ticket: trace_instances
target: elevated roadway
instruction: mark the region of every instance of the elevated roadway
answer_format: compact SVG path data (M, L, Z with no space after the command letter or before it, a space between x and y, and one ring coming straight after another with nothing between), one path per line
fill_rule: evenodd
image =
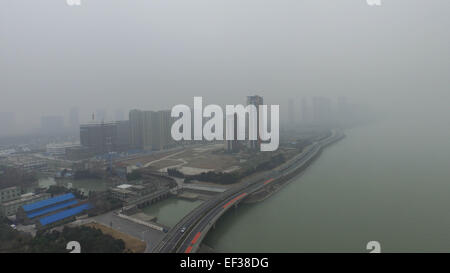
M174 252L183 253L189 253L197 251L201 242L211 228L215 223L226 211L235 206L248 196L260 190L270 184L275 183L280 179L284 179L289 178L296 174L299 169L310 163L313 159L319 155L323 148L336 141L344 137L343 133L337 131L333 131L329 137L314 142L303 150L304 151L287 162L271 171L265 174L265 177L253 179L230 189L216 196L200 205L188 214L171 229L160 243L154 248L153 252L174 253Z

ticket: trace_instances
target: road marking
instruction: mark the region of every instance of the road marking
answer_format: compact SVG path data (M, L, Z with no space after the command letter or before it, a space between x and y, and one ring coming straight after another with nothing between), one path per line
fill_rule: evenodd
M185 251L185 253L190 253L192 250L192 246L191 246L187 247L187 249Z
M264 182L264 185L268 184L274 181L274 179L272 178Z
M243 197L247 195L247 193L244 193L234 198L223 206L223 208L227 208L227 207Z
M193 244L197 243L196 242L199 238L201 234L201 232L198 232L195 236L191 242Z

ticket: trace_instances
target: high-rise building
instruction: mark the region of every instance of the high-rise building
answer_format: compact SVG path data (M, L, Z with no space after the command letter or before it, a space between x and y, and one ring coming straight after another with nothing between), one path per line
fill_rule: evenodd
M171 129L173 122L174 124L175 118L171 118L171 110L163 110L158 112L159 114L160 139L160 149L164 149L169 148L174 146L175 142L172 137L171 134Z
M115 148L118 151L125 151L129 149L130 148L131 138L130 122L127 120L122 120L120 121L116 121L117 133Z
M153 111L141 111L141 112L143 116L143 126L142 124L143 132L143 138L142 136L143 144L142 142L143 149L148 150L153 150L153 134L152 127L154 115L153 116Z
M93 153L100 154L110 152L117 151L117 125L114 121L110 123L97 123L81 125L80 128L80 142L82 146L90 149Z
M174 120L171 116L171 110L157 111L150 111L132 110L130 113L130 135L132 147L136 149L153 150L160 150L168 148L174 145L174 142L171 136L171 127Z
M261 140L259 132L259 125L260 121L259 110L259 106L264 104L263 103L263 97L256 95L252 96L248 96L247 99L247 105L254 105L256 106L257 116L257 127L256 125L257 131L257 140L249 140L249 148L253 150L259 150L260 148L260 144ZM249 132L248 128L249 122L246 122L247 129L247 133Z
M130 143L132 148L135 149L144 149L144 119L143 112L139 110L131 110L129 113L130 138Z
M130 133L131 133L129 121L119 121L115 122L101 123L97 123L85 124L80 126L80 142L83 147L89 148L89 150L97 154L100 154L110 152L119 152L128 150L130 146Z
M239 152L240 148L240 142L241 141L237 140L238 130L237 119L237 115L235 112L234 115L231 115L227 116L226 121L226 126L224 131L225 137L224 136L225 145L225 149L227 152L234 153ZM227 140L226 137L226 131L232 129L234 139L232 140Z

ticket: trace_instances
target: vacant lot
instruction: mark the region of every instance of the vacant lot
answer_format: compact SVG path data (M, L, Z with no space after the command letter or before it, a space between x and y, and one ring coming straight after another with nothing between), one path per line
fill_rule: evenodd
M166 159L152 163L149 167L150 167L155 170L158 170L169 167L170 166L176 166L184 163L184 161L171 159Z
M157 157L154 156L145 158L140 158L140 163L154 171L164 171L168 168L177 168L186 171L186 174L196 174L205 171L221 171L228 170L231 168L235 169L239 168L240 163L236 156L223 153L223 145L219 144L212 144L201 147L186 148L183 150ZM135 161L129 161L126 163L133 162Z
M133 159L129 159L121 162L124 164L129 165L143 164L142 165L148 164L148 163L153 161L162 159L163 158L172 155L170 154L175 154L180 151L171 151L169 152L162 152L155 154L151 155L141 156L138 157Z

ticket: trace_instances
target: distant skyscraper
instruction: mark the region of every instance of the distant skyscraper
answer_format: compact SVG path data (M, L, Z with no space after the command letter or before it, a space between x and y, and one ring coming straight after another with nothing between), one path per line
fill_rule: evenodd
M105 123L93 123L80 126L80 141L81 145L89 149L97 154L100 154L114 151L116 150L117 134L117 127L116 123Z
M130 132L130 137L131 147L135 149L144 149L144 143L143 139L144 135L144 128L143 112L139 110L132 110L129 112Z
M173 146L175 143L171 135L171 129L173 122L174 124L175 118L171 118L171 110L163 110L158 112L159 114L159 118L160 136L161 142L160 147L161 149L165 149Z
M260 143L261 141L259 131L259 122L260 118L259 113L259 106L262 105L263 105L263 97L256 95L252 96L248 96L247 99L247 105L254 105L256 106L257 114L257 140L249 140L249 148L253 150L260 150ZM249 123L247 122L246 121L247 127L247 133L249 132L248 127Z
M154 150L161 150L173 146L174 142L171 136L171 127L174 120L171 116L171 110L157 111L150 111L132 110L130 113L130 130L131 146L137 149Z
M129 149L130 145L130 139L131 135L130 130L130 122L127 120L120 120L122 121L117 121L115 122L116 126L117 136L115 146L116 151L125 151Z
M234 115L227 116L226 121L225 119L226 125L224 132L225 150L228 152L232 153L239 152L240 148L240 142L241 141L237 140L238 132L237 117L237 113L234 113ZM229 130L232 129L234 140L227 140L226 137L226 130Z
M152 129L154 114L153 116L154 111L140 111L143 116L143 126L142 124L143 132L143 143L142 145L143 149L148 150L152 150L153 148L152 144L154 140L153 139L153 133Z

